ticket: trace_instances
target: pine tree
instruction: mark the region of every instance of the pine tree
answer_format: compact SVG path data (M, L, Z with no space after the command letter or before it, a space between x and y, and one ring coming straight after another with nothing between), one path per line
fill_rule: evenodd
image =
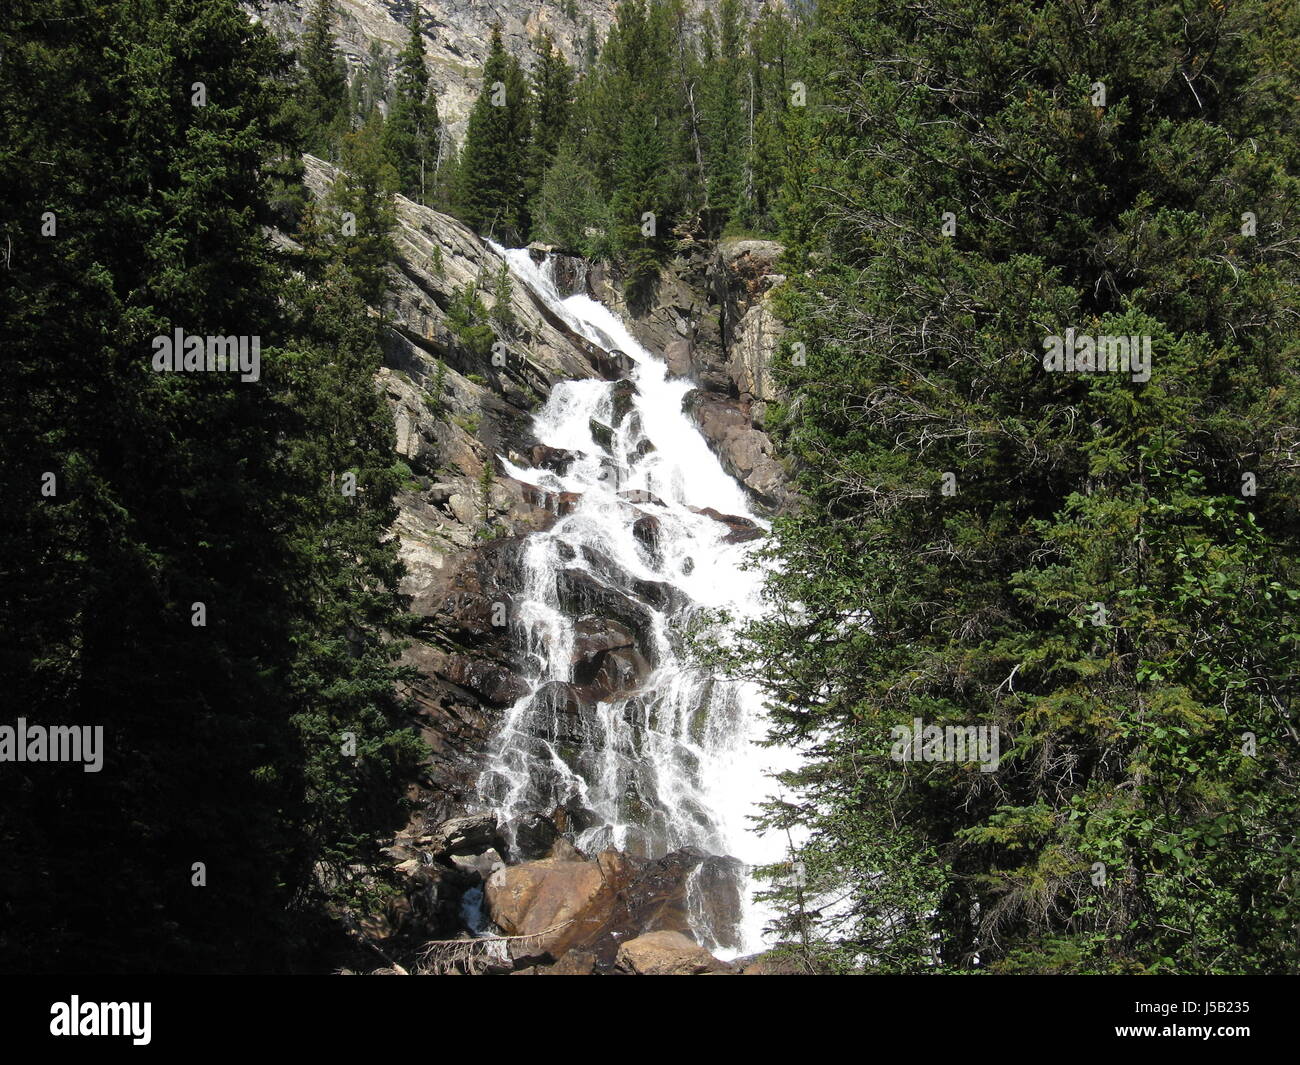
M22 971L232 971L285 967L330 891L338 903L363 897L381 821L392 825L411 738L395 696L390 633L402 631L397 553L381 536L392 519L391 420L372 384L381 349L346 263L282 262L265 233L283 214L275 202L301 148L285 119L292 64L235 2L178 0L99 6L80 0L19 0L5 9L5 61L0 66L0 132L11 149L0 161L4 245L11 250L6 328L0 338L8 385L0 396L0 479L11 506L0 532L3 565L19 578L0 584L5 691L35 724L96 723L105 728L102 772L53 774L33 765L0 774L0 842L21 878L0 878L5 969ZM174 331L257 339L261 353L253 374L155 370L156 339ZM350 500L333 487L341 470L354 470L361 492ZM353 732L365 762L341 755L342 732ZM52 212L58 227L38 239L43 212ZM54 494L41 494L45 471L54 474ZM192 886L203 868L210 888Z
M896 6L826 0L810 47L822 107L808 117L805 165L788 200L789 281L781 299L788 325L782 446L799 466L806 507L776 523L770 617L751 629L746 675L764 678L774 699L774 741L805 746L808 765L784 777L789 799L769 808L772 824L805 829L810 908L774 879L773 892L789 904L784 930L816 967L895 971L1124 972L1296 972L1297 895L1289 889L1300 766L1292 725L1300 584L1300 485L1289 453L1300 408L1290 314L1300 287L1296 261L1252 225L1281 226L1300 190L1300 148L1284 118L1296 94L1296 16L1262 3L1192 8L1170 2L1112 11L1081 50L1085 16L1067 6L945 2L923 23ZM928 726L998 728L1001 756L990 772L939 758L915 765L896 747L918 717ZM1150 338L1152 373L1053 372L1053 336Z
M536 215L532 206L539 193L546 173L553 161L567 130L572 103L573 73L548 34L543 33L536 43L537 61L532 74L532 96L531 135L524 195L530 206L530 216L535 221Z
M384 132L386 148L398 175L398 191L422 203L430 203L428 194L436 185L440 165L441 129L435 97L430 88L419 8L418 4L413 7L407 44L398 57L393 96Z
M338 143L348 124L348 86L346 66L334 43L333 24L337 16L334 0L316 0L307 20L301 55L303 74L303 103L307 120L307 146L309 151L329 159L337 159Z
M712 40L706 36L701 99L701 123L703 132L707 198L714 214L714 232L722 231L738 204L742 206L748 198L742 176L745 160L743 131L745 122L742 85L743 69L741 58L741 10L739 0L721 0L716 48Z
M498 24L493 30L489 56L485 65L483 86L471 112L456 177L455 202L460 215L476 230L514 240L527 231L525 172L527 167L530 122L527 85L519 62L506 54Z
M593 257L602 257L611 251L601 238L609 226L609 220L598 193L597 179L591 170L584 165L573 142L567 138L560 146L554 161L546 172L535 203L535 232L537 239L570 251Z

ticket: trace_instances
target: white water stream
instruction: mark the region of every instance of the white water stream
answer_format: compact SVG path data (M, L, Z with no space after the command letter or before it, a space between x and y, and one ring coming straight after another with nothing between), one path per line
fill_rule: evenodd
M668 379L665 363L642 348L611 310L583 295L563 297L555 290L550 259L539 267L525 250L500 249L517 281L527 285L577 332L606 351L617 349L631 358L635 396L616 420L614 383L600 380L560 381L534 420L539 442L576 453L560 474L501 461L508 475L553 493L575 493L577 498L551 528L526 538L511 624L531 691L507 711L478 784L481 801L509 824L530 813L549 813L561 804L581 812L574 842L588 854L609 846L654 858L688 845L751 865L783 860L784 839L756 834L748 817L775 787L764 775L782 756L753 743L765 733L760 695L751 686L718 679L692 666L682 639L701 609L724 608L741 620L759 615L762 573L741 567L753 544L724 542L730 527L690 508L706 508L756 521L738 484L726 472L680 404L692 382ZM718 877L695 874L687 890L696 939L723 958L760 950L765 913L752 899L753 883L735 863L722 863L723 877L740 880L741 908L734 921L693 893L716 889ZM633 632L643 662L632 685L605 685L607 698L574 698L574 690L601 693L600 682L575 675L575 651L611 618Z

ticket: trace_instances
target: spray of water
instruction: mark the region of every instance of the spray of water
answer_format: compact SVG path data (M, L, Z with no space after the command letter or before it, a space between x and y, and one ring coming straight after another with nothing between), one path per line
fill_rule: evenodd
M580 813L576 844L587 852L610 846L654 858L685 846L740 860L722 865L740 899L736 920L720 921L701 893L718 889L718 874L697 869L688 886L688 906L696 939L725 957L761 949L765 912L753 902L748 868L785 857L784 840L755 832L749 817L772 786L766 775L783 756L754 744L765 730L761 699L753 686L711 676L693 663L682 638L703 610L725 609L739 620L758 616L762 574L742 566L753 544L726 542L730 527L698 511L707 508L762 524L681 406L690 381L668 379L665 363L644 349L611 310L584 295L562 297L555 287L551 260L535 265L527 250L496 248L519 281L527 285L578 333L607 351L619 350L632 360L630 402L617 400L615 383L593 380L559 382L534 420L539 442L575 453L560 473L501 462L508 475L552 493L574 493L572 507L547 530L529 535L522 548L520 582L511 618L529 691L504 715L479 782L480 800L510 827L525 815L565 806ZM611 617L635 638L626 655L627 685L574 675L583 640L607 630Z

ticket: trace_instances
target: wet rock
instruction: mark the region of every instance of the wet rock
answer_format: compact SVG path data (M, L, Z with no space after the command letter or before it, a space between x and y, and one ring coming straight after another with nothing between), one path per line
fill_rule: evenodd
M549 515L559 517L571 513L582 497L581 493L565 491L557 492L537 486L520 483L521 487L521 498L528 505L539 509Z
M704 944L715 947L733 947L740 944L744 902L743 894L746 875L745 865L736 858L726 856L706 855L693 870L693 896L697 903L696 922L699 936Z
M652 670L650 663L634 648L628 647L603 652L593 661L575 671L575 680L591 702L604 701L625 697L643 688Z
M619 493L620 497L636 505L647 504L665 506L662 500L657 496L645 490L640 489L624 490Z
M589 428L593 439L597 445L607 450L612 447L613 431L611 427L593 418L589 420Z
M594 813L575 801L570 801L558 807L552 812L551 817L559 831L563 834L579 834L599 823L599 819Z
M444 588L436 609L432 610L435 629L441 633L450 633L461 643L470 645L506 635L505 627L500 622L504 613L507 617L518 566L519 541L513 538L487 542L473 554L469 564L458 568ZM498 604L505 606L505 611L499 609Z
M623 944L617 952L616 969L619 973L629 975L698 975L728 972L728 966L684 934L676 931L656 931L643 934Z
M631 380L625 379L617 382L611 391L613 410L612 420L614 425L620 425L624 418L632 409L636 392L636 386Z
M560 253L553 255L553 278L557 290L563 297L586 292L589 265L586 260L578 256Z
M627 376L632 370L634 366L633 360L623 352L617 349L612 349L606 353L598 350L587 353L589 358L602 378L606 380L617 380Z
M730 531L723 539L723 543L740 543L760 538L766 535L762 527L752 520L741 516L724 514L713 508L705 508L687 507L693 512L713 519L727 526Z
M653 515L645 515L634 522L632 528L633 535L644 548L654 563L656 567L662 564L663 557L661 539L662 526L659 518Z
M522 818L514 825L514 836L515 840L514 855L518 860L532 860L544 858L550 854L557 840L561 838L553 820L544 814L533 813Z
M567 449L554 448L543 444L536 444L529 451L529 460L534 467L549 470L561 475L575 457L575 453Z
M578 619L574 626L574 649L572 660L575 668L594 660L602 653L616 648L631 647L634 643L633 633L625 626L611 619L589 616Z
M551 741L569 745L581 745L587 740L586 729L583 717L584 709L591 705L592 697L590 693L569 682L557 681L548 681L538 688L533 700L532 711L540 715L545 724L544 735Z
M742 482L765 508L775 509L789 501L785 471L774 458L775 448L767 434L753 426L750 415L739 399L721 396L704 389L693 389L683 397L683 410L695 421L728 472Z
M633 577L624 570L608 555L589 546L583 546L582 555L599 579L614 590L626 596L634 596L661 611L670 611L682 603L682 594L668 582ZM650 632L633 628L638 640L638 646L647 658L653 658L654 648Z
M557 574L556 587L561 607L572 616L592 615L615 619L641 639L649 641L653 625L652 615L647 606L588 571L567 567ZM642 653L654 651L648 644L641 644Z
M500 708L509 707L529 691L529 683L509 668L487 659L471 657L463 654L444 655L437 669L440 675L460 686L478 695L492 705Z
M586 702L593 702L632 692L640 688L651 671L650 664L635 647L636 637L629 628L612 619L588 616L575 623L575 637L572 661L574 682Z

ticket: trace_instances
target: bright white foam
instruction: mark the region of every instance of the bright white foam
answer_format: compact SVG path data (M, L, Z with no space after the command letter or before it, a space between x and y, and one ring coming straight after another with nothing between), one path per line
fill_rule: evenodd
M524 576L513 621L532 668L532 691L507 712L479 786L485 801L506 819L574 800L597 813L603 822L580 835L580 847L634 847L654 857L688 844L756 866L788 857L784 838L756 833L749 819L773 786L766 774L792 764L791 753L757 747L765 729L761 695L754 686L709 678L691 664L679 637L699 608L726 609L740 622L760 615L762 571L743 568L753 545L722 543L728 528L690 508L708 508L756 521L743 494L680 406L691 382L667 379L667 365L644 349L612 311L584 295L561 297L553 284L549 262L540 268L525 250L496 248L514 273L577 333L606 350L619 349L632 360L633 410L613 426L612 383L593 380L558 382L533 424L539 442L581 454L561 475L502 463L510 475L548 490L579 493L579 501L550 530L530 535L523 557ZM666 610L650 608L648 632L657 665L641 697L599 704L577 724L535 697L543 683L570 680L574 625L558 602L557 579L565 568L581 570L625 589L629 579L667 582L678 594ZM693 890L690 908L697 937L722 957L763 949L761 930L769 915L746 894L739 942L721 945L709 933L707 910ZM633 522L649 514L660 522L661 556L652 558L633 534ZM593 439L592 420L614 429L608 450ZM631 504L619 493L651 492L656 500ZM638 454L638 445L648 439L654 449Z

